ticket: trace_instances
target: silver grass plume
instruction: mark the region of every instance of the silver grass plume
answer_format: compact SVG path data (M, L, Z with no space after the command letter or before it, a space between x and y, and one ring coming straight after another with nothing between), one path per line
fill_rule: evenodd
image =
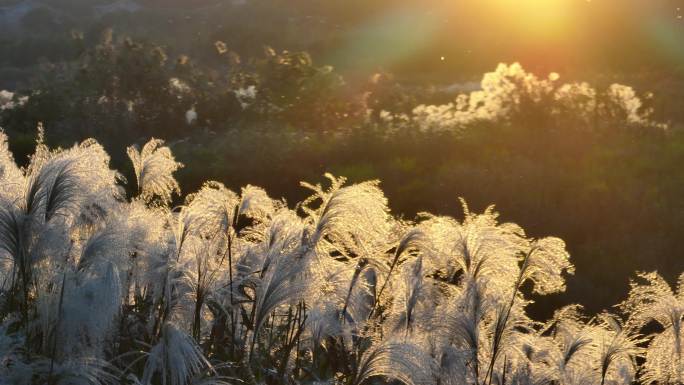
M411 344L407 343L396 342L389 340L373 344L369 349L364 352L359 361L356 372L351 383L353 385L359 385L373 377L381 376L402 382L407 385L428 385L434 383L431 375L431 371L433 364L430 357L423 352L420 348Z
M302 202L301 208L314 222L314 228L311 236L312 244L317 245L324 239L329 243L337 245L336 249L344 255L350 251L361 255L360 245L371 247L385 246L387 236L391 226L387 204L387 200L378 186L379 181L370 181L342 188L345 178L336 178L329 174L325 174L327 178L331 180L331 189L325 190L319 185L314 186L306 183L301 184L313 191L314 195ZM321 205L316 209L310 208L311 204L317 200L321 200Z
M181 192L179 186L172 174L182 167L182 164L176 161L168 147L163 146L164 141L153 138L144 145L140 151L137 146L128 147L127 152L130 159L133 165L136 177L139 197L146 201L151 201L156 197L160 198L161 203L166 204L170 203L172 199L172 194Z
M641 355L643 349L639 346L643 341L634 331L629 325L623 325L621 321L616 317L608 313L601 313L597 319L596 337L597 345L597 351L599 355L599 366L601 385L607 383L628 384L633 381L636 370L636 357Z
M679 277L676 293L661 275L654 273L638 273L638 280L632 280L629 296L620 306L629 316L628 322L638 329L644 328L653 320L663 329L651 337L646 352L646 361L644 365L641 379L645 384L658 383L680 383L684 381L683 344L682 340L684 332L682 325L682 317L684 317L684 274Z
M220 233L227 233L233 224L235 211L239 201L239 197L219 182L206 182L198 192L191 194L186 197L186 209L191 220L193 230L200 235L210 237Z
M211 367L194 340L172 323L165 323L162 328L160 339L151 349L147 354L147 358L142 379L142 384L151 384L156 373L162 385L185 385L194 376L198 374L203 370Z
M292 250L288 248L290 239L282 238L272 244L269 251L268 261L261 273L262 277L257 283L255 294L253 332L249 358L252 358L255 343L263 326L271 312L279 305L293 301L296 296L304 292L306 285L300 278L305 267L302 260L293 258Z
M9 150L7 135L0 128L0 199L12 202L20 200L25 182L24 178L25 178L23 171L16 165L13 155Z

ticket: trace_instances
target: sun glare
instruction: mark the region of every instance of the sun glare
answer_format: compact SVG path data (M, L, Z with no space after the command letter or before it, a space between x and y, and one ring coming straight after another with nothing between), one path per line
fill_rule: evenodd
M559 37L568 32L574 17L573 0L484 0L489 8L488 12L502 24L511 27L523 37L529 39L542 41ZM581 0L575 0L575 4Z

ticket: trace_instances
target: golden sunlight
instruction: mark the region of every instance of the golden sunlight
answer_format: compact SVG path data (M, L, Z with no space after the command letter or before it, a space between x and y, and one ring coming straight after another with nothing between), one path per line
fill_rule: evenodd
M576 16L575 12L575 5L579 3L586 3L587 0L484 0L482 5L488 8L487 12L505 27L510 27L523 38L540 41L544 41L560 37L570 29Z

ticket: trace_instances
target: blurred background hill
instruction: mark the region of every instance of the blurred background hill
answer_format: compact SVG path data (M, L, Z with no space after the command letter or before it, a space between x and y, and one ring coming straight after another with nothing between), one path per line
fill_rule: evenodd
M448 82L476 77L500 62L518 61L532 70L587 74L599 72L612 74L648 70L680 70L684 54L682 0L552 0L554 9L545 9L544 2L525 0L515 7L496 5L510 0L378 0L372 1L286 0L4 0L0 4L0 48L1 88L14 87L27 79L26 69L47 60L51 62L69 59L68 41L71 30L79 30L90 38L97 38L103 29L110 27L131 37L150 39L174 51L200 58L212 58L211 45L215 40L224 41L233 50L242 55L252 55L267 44L277 49L305 50L322 62L332 65L344 72L355 73L382 68L407 81ZM547 30L536 30L530 26L548 23ZM530 18L548 21L531 23Z

